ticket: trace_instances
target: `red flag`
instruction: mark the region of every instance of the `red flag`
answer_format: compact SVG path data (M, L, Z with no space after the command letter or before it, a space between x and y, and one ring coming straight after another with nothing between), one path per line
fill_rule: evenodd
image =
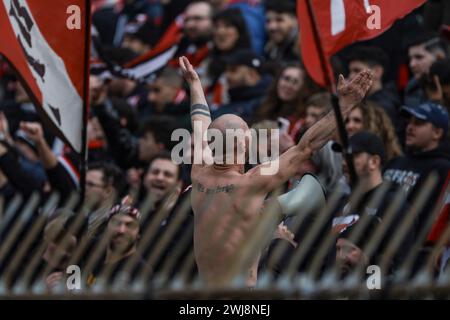
M60 137L71 145L77 153L82 151L83 116L87 108L88 74L90 23L90 0L0 0L0 52L9 62L15 70L42 118L51 126Z
M391 27L393 23L427 1L425 0L302 0L297 0L297 13L300 32L300 43L303 61L308 72L315 82L323 86L328 85L323 69L327 69L332 83L334 83L333 77L329 63L329 58L343 48L357 41L366 40L376 37ZM314 37L314 21L317 29L318 43ZM321 65L321 53L324 60L324 66ZM308 1L312 7L308 11Z
M437 219L434 223L430 232L428 235L427 240L428 243L436 243L444 233L447 226L450 221L450 190L449 185L450 187L450 171L449 171L440 196L438 203L443 202L443 207Z

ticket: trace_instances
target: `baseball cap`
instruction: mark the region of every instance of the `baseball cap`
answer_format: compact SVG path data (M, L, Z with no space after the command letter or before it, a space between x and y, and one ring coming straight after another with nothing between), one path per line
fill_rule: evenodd
M263 57L262 57L253 51L248 49L243 49L237 51L233 53L228 57L225 60L227 66L236 66L243 65L254 69L261 72L264 61Z
M405 106L401 108L401 113L405 115L411 115L416 118L431 123L435 126L444 130L444 135L447 133L448 129L449 116L447 110L441 105L436 103L430 102L426 102L414 107Z
M349 138L349 146L353 154L362 152L366 152L372 155L376 155L380 156L382 164L386 159L386 154L384 144L382 140L375 134L371 132L366 131L362 131L356 133ZM337 152L342 152L342 148L343 147L336 143L332 145L332 149Z

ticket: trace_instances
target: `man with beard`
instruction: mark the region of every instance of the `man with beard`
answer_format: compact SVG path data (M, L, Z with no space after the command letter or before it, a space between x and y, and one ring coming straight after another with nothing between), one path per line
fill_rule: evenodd
M430 102L426 102L416 107L410 106L403 107L401 111L407 119L406 134L405 144L407 149L405 155L392 160L388 165L384 173L384 179L391 181L409 192L408 198L412 203L417 197L428 176L433 172L437 174L438 180L424 206L417 216L417 223L414 231L418 232L425 227L428 217L432 214L434 209L438 204L439 196L443 193L443 189L445 185L445 180L450 171L450 156L448 151L445 147L449 121L448 111L441 105ZM417 263L415 270L420 266L420 262L425 261L431 249L432 243L423 242L422 252L417 259Z
M153 158L143 178L143 184L146 190L155 202L155 206L158 207L161 202L172 194L175 201L181 190L181 182L180 178L181 170L180 166L172 162L170 152L161 152Z
M178 214L185 214L185 212L179 211L179 207L185 202L182 200L189 196L190 192L181 193L182 182L181 179L181 167L173 162L169 152L163 152L155 156L151 162L143 179L143 184L147 192L147 194L153 202L153 207L143 219L141 226L142 232L144 237L146 231L156 218L160 219L158 222L158 229L149 242L144 244L143 255L146 260L151 256L157 246L157 244L171 225ZM192 214L186 214L169 244L154 263L152 267L156 274L161 271L162 264L167 257L172 253L174 247L178 245L178 240L185 232L189 232L192 218ZM158 216L159 212L163 212L163 216Z
M358 203L346 203L341 212L340 216L334 219L333 226L339 228L344 227L352 221L356 221L364 214L370 214L382 217L386 208L384 207L389 204L385 200L378 208L369 208L368 204L375 193L383 183L382 170L386 157L383 143L379 137L372 133L367 131L364 131L353 134L349 139L349 143L352 153L355 170L359 183L363 185L363 195ZM342 166L344 175L348 181L349 179L348 166L344 158ZM333 148L336 152L341 152L341 147L334 143Z
M264 51L265 57L270 64L275 68L285 63L293 61L299 61L300 58L298 40L298 31L297 20L295 12L295 2L289 0L275 1L274 0L266 2L266 30L268 38Z
M340 216L333 219L333 228L339 231L343 230L356 222L366 215L379 219L383 219L387 210L395 197L397 188L394 184L383 196L382 201L374 206L369 205L374 196L383 184L382 168L386 158L384 145L381 139L373 133L366 131L355 133L355 134L349 138L349 145L352 151L355 170L359 182L363 187L363 193L360 199L355 203L347 202L340 211ZM410 232L402 244L405 250L398 250L399 253L394 257L390 267L392 272L402 261L403 256L414 240L414 233ZM404 203L402 207L397 211L387 233L385 241L389 241L388 237L393 234L397 226L399 226L407 212L407 203ZM343 171L346 178L349 179L348 168L346 161L344 159L343 166ZM351 248L351 245L342 240L337 244ZM349 256L357 256L356 251Z
M116 205L110 210L108 222L105 235L109 240L105 254L89 276L87 280L88 287L94 285L97 278L108 275L107 282L114 280L129 260L134 258L137 250L138 241L140 237L140 211L131 205L131 198L125 197L120 205ZM145 263L140 257L139 262L137 266L132 270L132 274L127 276L127 281L132 279Z
M184 17L183 34L181 39L178 44L177 56L188 55L191 61L196 67L203 63L207 57L209 51L208 44L212 37L213 24L212 23L212 7L209 1L199 0L191 1L184 11Z
M210 39L212 32L212 8L210 3L207 1L198 0L200 1L192 1L187 7L185 11L184 24L184 36L193 44L198 44Z

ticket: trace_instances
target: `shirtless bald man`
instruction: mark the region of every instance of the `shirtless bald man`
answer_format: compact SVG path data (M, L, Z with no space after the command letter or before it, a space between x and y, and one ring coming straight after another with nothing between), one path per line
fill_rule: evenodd
M210 166L206 160L203 164L193 164L191 174L192 184L191 203L195 217L194 240L194 252L201 280L208 286L220 285L224 275L234 261L236 251L249 237L261 217L260 213L267 194L280 186L296 173L300 163L310 158L312 153L318 150L333 136L336 126L333 112L330 112L307 131L297 145L289 149L278 158L279 163L277 172L272 175L265 175L260 172L272 164L264 163L244 173L244 164L217 161L217 154ZM180 57L180 64L183 75L190 87L191 105L191 118L194 135L203 136L205 130L215 128L222 132L227 129L238 129L249 130L246 122L236 115L224 115L211 122L210 114L199 77L186 57ZM365 96L372 83L372 74L367 70L360 73L349 82L345 81L341 74L338 85L339 103L344 119L350 112ZM247 285L252 286L256 284L257 259L260 252L255 252L255 262L248 271ZM241 152L248 153L249 143L237 145L234 151L237 155ZM229 232L224 243L218 246L217 242L224 239L224 232ZM207 141L202 141L202 149L209 150ZM287 204L280 203L281 208Z

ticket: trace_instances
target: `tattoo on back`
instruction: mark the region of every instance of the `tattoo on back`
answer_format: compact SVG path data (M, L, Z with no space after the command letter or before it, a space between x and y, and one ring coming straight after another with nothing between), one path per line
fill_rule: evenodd
M197 191L208 194L214 194L223 192L228 193L232 192L235 188L235 184L231 184L223 186L217 186L213 188L207 188L200 183L197 183L196 186Z

